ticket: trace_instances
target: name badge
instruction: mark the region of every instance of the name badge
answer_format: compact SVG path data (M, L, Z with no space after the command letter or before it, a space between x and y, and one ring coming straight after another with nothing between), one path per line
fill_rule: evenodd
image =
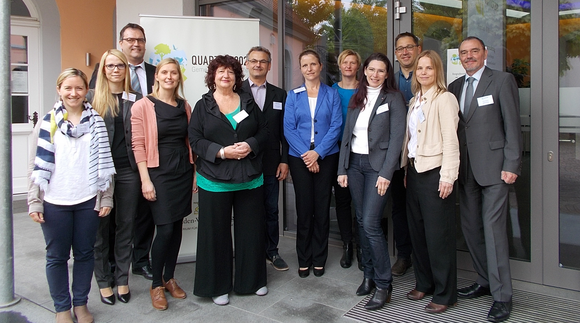
M423 110L420 108L419 107L418 114L418 119L420 123L422 123L426 120Z
M282 103L280 102L273 102L273 109L276 110L282 110Z
M132 93L128 93L124 91L122 95L122 99L129 100L127 101L135 102L136 98L136 95Z
M386 103L378 107L376 113L377 115L382 113L385 112L389 111L389 108L388 103Z
M297 93L295 94L305 91L306 89L305 87L301 87L296 89L295 88L294 93Z
M249 116L247 112L244 110L242 110L234 116L233 115L233 119L239 124L242 121Z
M489 105L494 103L492 95L488 95L486 96L477 98L478 104L478 106L482 106Z

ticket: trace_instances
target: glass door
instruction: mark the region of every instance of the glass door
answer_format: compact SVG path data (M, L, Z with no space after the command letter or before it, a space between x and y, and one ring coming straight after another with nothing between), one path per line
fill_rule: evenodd
M395 1L395 18L395 33L410 31L420 38L423 50L431 49L439 53L443 61L447 76L447 84L464 75L464 71L458 59L458 48L462 40L468 36L476 36L483 40L488 50L487 66L493 69L512 73L517 81L519 91L523 146L522 173L515 184L510 187L508 229L512 274L515 279L537 282L541 282L541 251L532 247L532 225L534 217L532 210L532 171L539 146L535 145L535 128L531 126L540 108L539 104L533 104L532 95L532 81L535 76L532 72L532 10L536 10L529 1L497 0L493 1L439 0ZM461 230L457 230L458 265L460 269L473 270L472 263Z
M560 0L549 4L544 3L545 31L555 36L548 39L546 45L557 49L550 58L545 60L544 74L554 80L545 92L543 100L544 107L551 107L544 110L545 130L544 160L546 177L545 198L544 217L546 241L546 249L551 251L545 256L545 284L575 290L580 290L580 213L580 107L578 103L580 99L580 2Z

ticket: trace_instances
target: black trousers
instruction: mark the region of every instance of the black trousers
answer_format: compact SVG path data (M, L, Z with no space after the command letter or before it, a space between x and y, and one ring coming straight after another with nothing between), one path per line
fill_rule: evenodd
M115 176L115 187L114 196L115 206L112 211L116 214L101 218L95 244L95 262L94 275L99 288L111 287L113 282L120 286L128 285L128 277L132 256L133 231L135 214L137 214L138 203L141 196L141 184L139 173L128 167L117 169L117 173ZM116 265L114 276L111 272L109 258L110 249L114 249L114 262ZM110 227L112 224L115 228L114 233L113 245L110 244Z
M407 259L411 258L412 245L408 225L406 207L406 189L404 185L404 179L405 173L404 169L399 169L393 173L393 177L389 188L392 199L392 211L393 231L395 244L397 251L397 258Z
M138 208L134 223L133 248L133 268L140 268L149 264L149 255L155 230L155 225L148 202L141 193L138 203Z
M301 267L308 267L310 266L321 267L325 266L328 254L329 218L329 213L331 194L332 181L336 180L335 164L337 163L338 153L327 156L323 159L318 159L319 169L319 173L313 173L308 170L301 158L290 156L288 158L295 194L297 218L297 234L296 247L299 265Z
M414 167L408 165L407 174L407 210L410 235L412 241L414 270L416 279L416 290L433 294L432 301L437 304L448 305L455 304L457 300L456 238L455 233L455 197L451 195L445 199L441 199L438 192L440 176L440 167L418 174Z
M226 192L212 192L199 188L199 216L194 294L203 297L213 297L222 295L232 291L232 279L234 291L239 294L250 294L267 285L266 262L264 258L265 242L265 215L263 197L263 186L254 189ZM234 253L232 249L232 236L231 232L232 216L232 207L233 211L235 254L235 277L232 273Z

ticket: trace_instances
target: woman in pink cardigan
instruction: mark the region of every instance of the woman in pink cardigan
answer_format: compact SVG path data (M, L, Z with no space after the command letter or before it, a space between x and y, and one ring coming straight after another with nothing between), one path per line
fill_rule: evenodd
M188 124L191 113L191 107L180 94L183 88L183 78L178 61L170 57L161 61L156 68L154 88L152 94L140 100L133 105L131 122L133 131L132 144L141 180L142 193L149 202L157 231L151 250L153 280L150 292L153 308L164 311L168 306L164 290L169 291L172 297L184 299L187 294L177 285L174 274L182 237L182 219L191 213L192 190L198 190L193 185L193 158L187 135Z

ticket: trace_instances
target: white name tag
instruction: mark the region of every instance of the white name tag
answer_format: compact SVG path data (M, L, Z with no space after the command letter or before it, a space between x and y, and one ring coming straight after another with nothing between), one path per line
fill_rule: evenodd
M296 89L295 88L294 93L299 93L305 91L306 89L305 87L301 87Z
M489 105L494 103L492 95L488 95L486 96L477 98L478 104L478 106L482 106Z
M242 121L249 116L247 112L244 110L242 110L234 116L233 115L233 119L239 124Z
M132 102L135 102L136 98L136 95L132 93L123 92L122 97L122 99L128 100Z
M282 103L280 102L273 102L273 109L276 110L282 110Z
M386 103L378 107L376 113L377 115L390 110L389 109L388 103Z

